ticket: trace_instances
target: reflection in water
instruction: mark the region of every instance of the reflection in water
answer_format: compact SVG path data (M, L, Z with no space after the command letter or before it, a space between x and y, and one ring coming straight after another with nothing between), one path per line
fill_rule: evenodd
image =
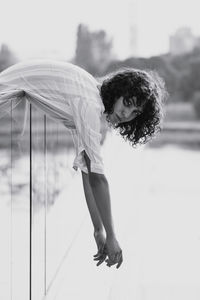
M46 168L45 181L47 197L48 201L47 202L47 210L54 205L55 201L59 199L59 195L63 192L64 188L66 189L70 184L75 174L74 170L72 169L72 165L73 149L70 151L60 152L55 155L54 153L48 152L46 156ZM44 181L43 175L44 170L44 166L40 164L34 164L33 171L35 175L32 186L34 212L43 207L44 205L45 197L43 197ZM34 156L34 160L41 161L41 153L36 153Z
M10 167L10 154L4 150L1 150L0 153L1 160L0 161L0 175L1 179L0 192L3 201L10 199L11 187L11 183L12 185L12 191L15 195L13 203L14 207L23 209L23 205L24 201L29 202L29 188L30 176L28 167L30 163L30 159L28 155L18 156L20 157L15 156L12 167L14 171L17 176L13 176L12 181L10 179L11 168ZM63 189L70 185L70 183L73 179L76 174L72 167L72 162L74 154L72 149L64 152L59 151L61 152L56 155L53 153L48 153L47 158L48 163L47 168L46 180L48 195L48 207L52 206L60 193L62 193ZM44 203L43 192L44 185L43 174L43 165L37 164L33 169L34 174L35 172L34 180L32 185L34 212L43 207ZM34 159L40 161L43 159L43 155L41 158L41 153L37 152L35 155ZM6 203L9 205L9 202Z
M5 201L7 202L10 195L11 186L10 177L10 171L11 173L10 164L10 157L9 153L4 150L1 150L0 153L0 158L1 156L0 163L0 176L1 180L0 189L1 201Z
M185 150L169 146L157 149L148 148L132 149L119 138L107 140L104 148L106 172L110 183L115 220L120 220L116 225L126 253L126 274L119 284L113 279L112 288L108 287L110 299L131 299L144 300L158 299L152 288L152 284L170 282L175 286L179 282L189 282L194 284L198 281L200 265L198 248L199 238L199 183L198 179L200 154L191 150ZM32 276L33 300L40 300L48 289L65 254L71 250L73 241L83 219L83 215L87 213L80 177L72 168L74 153L65 134L65 130L49 120L45 123L44 116L38 115L33 109L32 146L32 206L33 220L32 243ZM0 169L1 183L0 187L1 201L1 222L3 253L1 264L0 285L6 275L7 288L3 297L0 291L0 299L10 299L10 289L16 299L27 300L29 269L29 251L30 171L29 130L27 126L24 139L19 142L18 133L13 131L12 138L12 152L8 140L5 148L0 150ZM83 298L91 299L103 299L101 292L96 296L97 285L92 284L96 289L90 298L84 290L88 283L84 281L82 270L89 269L89 262L81 258L80 265L80 272L73 277L74 263L80 255L79 249L91 249L91 245L85 243L85 234L77 253L73 247L74 261L68 261L68 270L69 274L66 289L66 298L70 298L69 286L73 294L77 289L77 280ZM91 269L90 283L96 276L96 270ZM160 287L160 293L169 294L169 289ZM92 227L87 226L87 234ZM126 234L131 227L131 235ZM181 299L177 296L176 300L183 299L184 294ZM100 282L105 280L99 277ZM177 295L182 294L178 290Z
M58 224L56 219L52 220L51 213L49 216L50 208L59 203L62 194L68 195L67 190L70 185L75 173L70 160L73 155L72 143L64 128L52 121L47 119L32 108L32 123L30 120L30 110L28 110L27 120L24 135L21 136L23 110L18 106L10 115L0 120L2 126L0 126L1 142L0 159L0 174L1 178L0 191L1 195L0 210L2 252L2 256L0 262L1 267L0 278L0 299L9 300L13 294L13 299L19 299L23 300L28 299L30 290L30 278L33 291L33 299L41 299L64 253L73 236L62 233L62 228L66 229L65 223L69 220L67 213L63 219L59 218L59 222L63 222L63 224ZM32 168L30 171L30 161L32 164ZM75 234L72 229L70 234ZM32 129L30 134L30 122ZM30 160L30 152L33 158ZM32 206L29 205L32 198ZM49 229L52 231L49 236Z
M110 182L114 215L120 240L124 247L125 257L124 268L114 276L112 272L102 267L100 273L94 268L87 252L91 249L90 223L81 237L76 247L71 250L70 259L67 263L66 279L63 279L64 288L59 290L57 300L70 299L70 295L77 295L77 281L83 298L100 300L106 299L105 294L109 291L110 299L160 300L162 294L169 295L172 291L178 300L187 300L186 296L196 290L196 295L200 295L197 287L200 263L198 251L199 247L199 182L198 178L200 155L197 151L185 150L174 147L167 147L156 149L147 148L133 149L116 138L107 141L104 150L106 170ZM48 210L46 225L46 270L44 266L44 228L43 200L38 193L42 187L41 183L43 174L41 165L37 164L35 171L35 190L38 208L35 212L33 235L34 292L33 300L41 300L44 293L44 275L46 271L46 287L51 283L57 269L68 248L79 225L76 220L82 220L82 214L86 212L84 199L79 199L84 196L79 179L72 167L73 152L68 153L60 151L55 157L53 152L48 154L46 158L49 195L48 201L53 209ZM18 197L13 199L18 207L23 207L23 201L22 197L28 183L25 168L29 162L26 156L15 161L15 170L17 174L15 181ZM98 275L98 282L107 282L106 292L101 291L96 295L97 285L95 281ZM6 160L6 152L1 152L6 162L1 164L1 174L7 175L9 164ZM80 247L85 252L76 265ZM18 226L22 214L18 220L15 216L13 225ZM4 193L10 189L5 186L9 182L5 178L4 185ZM18 240L22 239L23 225L18 234ZM34 157L41 162L40 152ZM122 181L122 175L126 173L126 182ZM87 267L87 279L82 275ZM80 270L73 276L73 269ZM80 293L72 299L79 299ZM88 245L83 244L88 237ZM184 287L183 282L188 283L188 287ZM89 277L90 289L87 282ZM193 286L191 291L189 285Z

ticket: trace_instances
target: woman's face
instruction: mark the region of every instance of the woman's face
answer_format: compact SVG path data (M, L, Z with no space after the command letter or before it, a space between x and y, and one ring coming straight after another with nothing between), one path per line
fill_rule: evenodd
M134 97L127 100L122 96L119 98L118 98L114 105L113 109L113 113L108 115L108 118L110 122L114 125L118 125L120 123L128 122L132 120L140 114L142 113L142 107L137 107L136 104L136 98Z

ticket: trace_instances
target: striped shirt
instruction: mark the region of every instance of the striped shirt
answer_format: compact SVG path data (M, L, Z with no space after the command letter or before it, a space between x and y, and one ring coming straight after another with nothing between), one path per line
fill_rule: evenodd
M0 117L8 111L12 101L12 108L25 98L35 107L51 118L61 123L71 131L73 138L76 151L76 156L74 160L73 166L76 170L79 168L86 173L88 173L83 154L84 149L91 160L91 172L103 174L104 172L103 163L100 151L101 149L101 122L105 108L99 94L98 83L94 77L84 70L79 67L69 63L50 60L33 60L18 63L12 66L0 73Z

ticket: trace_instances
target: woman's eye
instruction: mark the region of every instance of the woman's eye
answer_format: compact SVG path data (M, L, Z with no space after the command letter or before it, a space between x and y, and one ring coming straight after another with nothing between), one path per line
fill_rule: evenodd
M124 105L127 106L131 106L133 104L131 99L130 101L129 99L127 100L128 99L124 99Z
M141 115L142 112L140 111L136 111L135 114L137 116Z

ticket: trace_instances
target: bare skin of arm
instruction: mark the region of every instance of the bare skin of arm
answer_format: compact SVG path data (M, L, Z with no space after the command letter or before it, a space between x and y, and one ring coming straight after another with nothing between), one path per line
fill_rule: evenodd
M106 247L108 256L107 265L109 266L117 264L117 269L121 265L122 261L122 251L117 241L114 230L111 211L111 205L108 182L104 174L99 174L91 172L90 165L90 160L88 156L84 150L84 156L88 170L88 175L83 174L83 183L87 202L92 221L94 225L94 228L99 228L101 231L104 226L106 234Z
M98 260L97 266L104 262L107 256L107 254L105 250L106 239L105 237L103 224L97 207L89 180L89 175L83 172L82 171L82 176L84 191L88 209L90 214L94 229L94 236L97 246L98 251L97 252L94 256L94 260Z
M91 218L94 228L94 233L97 232L103 231L103 224L97 207L96 204L92 190L89 180L89 175L83 172L82 173L82 178L84 190L86 200L88 208Z

